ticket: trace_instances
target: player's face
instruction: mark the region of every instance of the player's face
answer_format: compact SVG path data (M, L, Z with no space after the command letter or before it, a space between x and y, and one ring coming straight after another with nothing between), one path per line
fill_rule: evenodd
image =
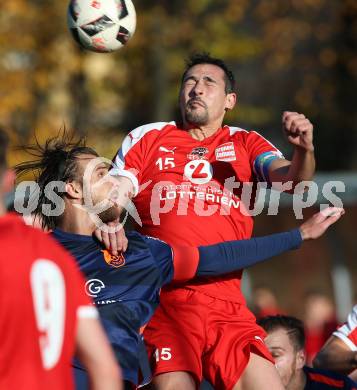
M117 197L119 183L116 179L108 174L108 165L99 158L91 155L84 155L79 158L79 161L83 177L83 196L84 204L90 203L90 205L95 207L100 205L100 211L98 215L103 222L110 222L118 218L122 210L117 204L113 194Z
M198 64L189 69L185 76L181 87L180 96L180 104L181 114L185 125L192 126L203 126L212 124L218 121L222 123L226 110L234 108L235 100L235 93L226 94L225 89L225 75L223 70L218 66L210 64Z
M299 366L298 357L294 347L287 333L286 329L280 328L269 333L265 340L265 343L272 355L275 361L275 365L282 380L284 386L287 387L294 379Z

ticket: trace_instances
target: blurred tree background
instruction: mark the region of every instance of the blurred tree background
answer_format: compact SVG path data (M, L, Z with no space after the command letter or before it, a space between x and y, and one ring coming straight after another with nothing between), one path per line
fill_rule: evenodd
M283 110L294 110L304 112L315 125L318 165L319 170L357 169L356 145L357 141L356 99L357 60L356 49L357 23L357 3L353 0L186 0L134 1L137 12L137 31L127 46L116 53L102 54L86 52L77 47L66 27L67 2L48 0L12 0L0 4L0 125L9 131L14 144L32 141L35 131L40 140L56 133L60 127L66 126L88 136L90 143L109 158L120 145L123 136L134 127L147 122L173 119L177 114L177 94L185 57L193 51L207 51L226 60L234 70L238 81L239 106L227 119L227 123L260 131L289 155L289 149L281 134L281 115ZM11 154L12 161L22 159L21 155Z

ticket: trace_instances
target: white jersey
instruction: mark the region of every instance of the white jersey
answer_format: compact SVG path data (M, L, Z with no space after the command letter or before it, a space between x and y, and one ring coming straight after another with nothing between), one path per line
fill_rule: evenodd
M333 334L335 336L342 340L352 351L357 351L357 305L355 305L352 310L352 312L348 315L347 322L342 326L336 330Z

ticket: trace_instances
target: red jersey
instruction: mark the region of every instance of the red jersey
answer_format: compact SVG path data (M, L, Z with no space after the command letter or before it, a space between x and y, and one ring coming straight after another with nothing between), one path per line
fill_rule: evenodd
M0 389L13 389L60 390L73 388L71 362L74 352L76 324L77 317L95 317L97 313L83 289L84 281L73 260L53 239L41 231L25 225L21 218L13 214L8 214L0 218L0 239L1 243L0 266L0 332L1 336L0 347Z
M249 132L239 128L226 126L202 141L195 140L188 132L177 127L174 122L167 123L161 122L139 127L131 132L124 140L121 148L115 158L115 167L110 173L126 176L133 182L136 191L134 202L143 226L138 228L141 233L157 237L170 244L195 246L212 244L223 241L249 238L252 232L253 221L242 201L243 194L250 200L251 189L248 185L245 192L241 190L244 182L268 181L267 173L269 165L273 159L282 157L280 152L271 144L256 132ZM242 271L217 279L199 279L185 286L219 298L239 302L245 301L240 291L240 282Z
M355 305L352 310L349 314L347 320L347 322L339 328L333 333L334 336L339 338L340 339L353 351L357 351L357 305Z

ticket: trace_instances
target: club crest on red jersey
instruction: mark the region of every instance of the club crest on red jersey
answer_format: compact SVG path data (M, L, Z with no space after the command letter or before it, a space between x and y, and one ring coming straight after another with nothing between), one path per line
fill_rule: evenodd
M187 158L190 160L198 160L207 159L207 157L205 155L209 153L209 150L205 147L195 147L187 156Z
M124 265L125 263L125 259L123 254L121 253L118 255L112 255L109 251L105 250L100 251L103 253L104 259L108 265L118 268Z
M222 161L226 162L235 161L236 159L234 144L233 142L228 142L218 146L215 150L215 156L217 161Z

